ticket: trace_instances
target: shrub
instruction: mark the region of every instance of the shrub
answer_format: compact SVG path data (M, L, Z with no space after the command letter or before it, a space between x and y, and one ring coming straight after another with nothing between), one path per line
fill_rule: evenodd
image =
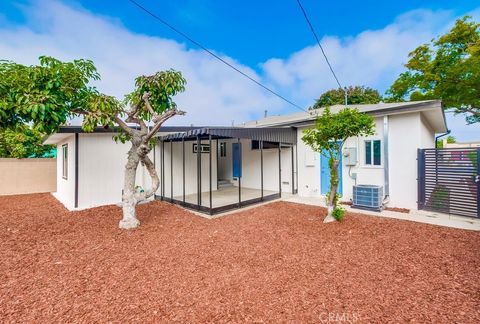
M336 206L333 210L332 212L332 216L338 221L341 221L343 218L345 214L345 209L340 206Z

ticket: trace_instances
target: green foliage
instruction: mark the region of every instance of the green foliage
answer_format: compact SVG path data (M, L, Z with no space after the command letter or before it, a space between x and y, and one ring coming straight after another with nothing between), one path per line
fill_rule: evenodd
M367 87L363 86L351 86L347 88L348 99L347 97L347 102L349 105L354 104L375 104L381 102L382 98L378 91L372 88ZM323 93L315 103L313 107L315 109L329 106L338 104L342 105L345 104L345 91L341 88L333 89Z
M467 113L467 122L471 123L480 122L480 24L473 21L470 16L466 16L456 21L455 25L450 31L427 44L421 45L409 54L409 60L406 65L407 71L402 73L387 92L388 101L442 99L444 108L451 109L456 113Z
M429 200L428 205L435 209L444 209L448 207L450 198L449 190L446 186L442 185L436 185L434 189L433 189Z
M168 110L178 108L172 98L176 94L185 90L185 85L186 81L180 72L172 70L167 71L162 71L150 76L138 76L135 81L136 88L133 92L126 96L126 101L139 106L139 114L144 120L148 120L150 118L149 114L150 114L142 98L143 94L146 92L150 93L149 100L153 109L158 115Z
M443 139L441 138L437 140L437 148L444 148ZM447 139L447 143L456 143L456 138L453 136L448 136Z
M468 159L471 161L472 165L474 168L476 170L478 169L478 165L477 154L476 152L468 152L467 155ZM474 174L476 175L476 171L475 170Z
M341 109L337 114L332 114L328 106L316 119L315 126L304 131L302 138L303 141L314 150L322 154L326 151L326 154L329 159L330 175L330 193L335 191L334 195L329 194L329 204L335 207L337 206L338 198L336 191L339 182L338 171L338 166L343 143L350 137L373 135L375 127L374 118L366 114L360 112L356 109L347 108Z
M65 63L50 57L41 56L39 60L41 64L34 66L27 66L8 61L0 61L0 128L14 127L20 124L32 123L35 128L42 132L50 133L56 130L59 124L65 123L68 117L72 115L75 108L83 107L86 102L94 101L93 97L97 94L95 89L88 87L88 81L93 80L98 80L99 76L92 62L87 60L77 60Z
M29 127L29 126L20 124L14 127L0 129L0 157L7 158L17 158L40 157L50 157L54 146L50 145L42 145L42 142L45 135L36 128Z
M53 133L70 118L79 115L83 116L82 128L89 133L99 126L115 128L119 118L126 115L128 105L136 108L136 113L132 121L138 124L142 122L146 124L152 119L152 115L142 97L148 91L151 107L155 113L160 114L177 106L171 97L179 92L184 91L185 81L180 72L171 70L158 72L154 75L137 77L135 90L127 95L124 101L120 103L116 98L101 93L89 83L101 79L92 61L88 60L75 60L71 62L63 62L51 57L41 56L38 65L27 66L8 61L0 61L0 128L14 128L20 125L32 125L34 129L46 134ZM121 132L113 138L124 143L132 138L129 134Z
M338 159L339 157L341 146L346 139L350 137L373 135L375 126L373 117L358 111L358 109L347 108L341 109L337 114L332 114L329 107L323 110L322 114L318 116L315 122L315 127L305 130L302 140L314 150L321 153L326 150L331 158Z
M337 204L333 210L332 215L337 221L341 221L344 217L345 213L346 212L344 208L338 205Z
M112 137L115 142L120 142L124 144L129 141L131 140L131 136L128 134L122 131L118 132L120 133L117 133Z

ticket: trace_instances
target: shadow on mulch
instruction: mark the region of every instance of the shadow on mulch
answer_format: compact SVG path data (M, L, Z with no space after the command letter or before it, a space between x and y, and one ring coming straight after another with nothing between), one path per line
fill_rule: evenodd
M213 220L203 219L166 202L155 202L139 206L138 212L142 225L138 230L124 231L117 229L122 210L114 205L70 213L49 194L0 197L0 322L178 321L183 322L241 322L266 321L319 322L331 320L357 322L480 322L480 233L397 220L371 217L349 213L342 223L322 224L326 210L321 208L284 202L273 203Z

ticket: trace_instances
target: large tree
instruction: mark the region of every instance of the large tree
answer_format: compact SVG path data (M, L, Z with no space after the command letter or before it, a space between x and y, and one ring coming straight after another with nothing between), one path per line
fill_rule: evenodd
M26 158L49 157L54 157L53 151L55 146L49 145L43 145L42 143L45 135L37 129L24 124L20 124L13 127L0 128L0 157L5 158Z
M149 76L138 76L135 81L135 88L122 102L113 97L101 93L91 85L91 81L101 79L92 61L86 60L75 60L71 62L63 62L50 57L40 57L40 65L27 66L7 61L0 61L0 128L15 127L21 124L30 124L41 132L50 133L54 132L69 119L76 116L83 116L82 129L91 132L98 126L111 127L118 127L119 133L115 138L123 142L130 142L131 147L128 153L124 179L123 208L123 218L118 226L125 229L137 227L140 223L136 216L136 204L152 196L159 186L159 179L153 164L148 155L151 150L153 138L165 121L174 116L185 113L177 109L172 97L178 93L184 91L185 80L179 72L172 70L158 72ZM140 163L144 164L152 179L152 188L138 193L135 188L136 169Z
M302 140L315 151L326 156L329 160L330 176L330 182L327 205L328 205L328 214L324 221L325 222L341 218L343 214L342 210L338 205L338 185L339 181L338 170L342 148L346 140L351 137L374 135L374 118L364 113L360 113L357 109L345 108L333 115L328 107L323 110L322 114L317 117L314 127L305 130L303 135Z
M473 21L469 16L457 20L450 31L427 44L419 46L409 54L409 60L404 66L408 69L400 75L387 92L388 101L442 99L444 108L452 110L456 113L466 113L468 123L480 122L480 24Z
M363 86L351 86L346 89L348 97L347 98L347 105L358 104L375 104L380 102L382 98L378 91L372 88ZM312 108L315 109L319 108L338 104L343 106L345 103L345 90L341 88L329 90L320 95Z

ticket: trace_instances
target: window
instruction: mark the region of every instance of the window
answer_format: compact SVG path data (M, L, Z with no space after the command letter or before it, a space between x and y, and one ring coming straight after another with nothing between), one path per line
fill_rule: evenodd
M201 153L209 153L210 151L210 145L208 144L201 144L200 149L201 149ZM193 144L193 153L197 153L198 149L198 148L197 144Z
M379 140L369 140L365 141L365 165L377 165L377 166L381 165L381 141Z
M68 144L64 144L63 146L62 144L62 177L63 179L67 179L68 177Z
M222 142L221 144L220 142L220 156L222 157L226 157L226 142Z
M273 142L263 141L263 149L278 149L279 147L279 143L275 142ZM251 149L254 150L259 150L260 148L260 142L257 140L252 140L251 143Z

